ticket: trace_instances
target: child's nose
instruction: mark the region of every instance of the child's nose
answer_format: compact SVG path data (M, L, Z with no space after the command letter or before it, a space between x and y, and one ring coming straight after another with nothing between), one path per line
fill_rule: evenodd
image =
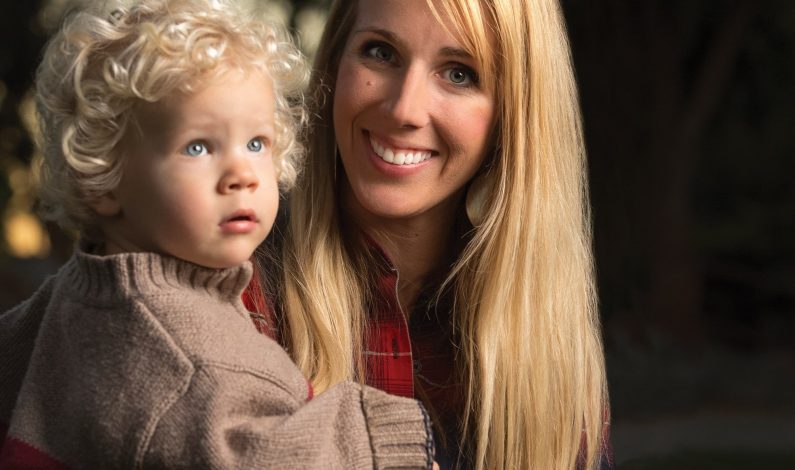
M257 189L259 185L259 179L250 162L243 158L234 158L227 166L222 177L219 182L218 187L219 194L229 194L238 191L248 190L253 191Z

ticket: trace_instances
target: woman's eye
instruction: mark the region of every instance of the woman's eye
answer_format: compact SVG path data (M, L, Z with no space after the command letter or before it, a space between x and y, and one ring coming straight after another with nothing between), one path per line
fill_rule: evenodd
M184 148L183 153L188 156L195 157L201 156L208 153L207 147L204 142L196 141L190 143Z
M385 44L377 42L373 43L371 42L365 44L363 48L366 55L380 62L389 62L393 61L394 57L393 52L389 46Z
M264 148L264 144L262 139L260 138L255 138L251 140L250 140L247 145L248 150L252 152L261 152Z
M447 80L456 85L463 86L469 86L476 85L478 82L477 74L470 68L462 66L456 66L449 69L445 72Z

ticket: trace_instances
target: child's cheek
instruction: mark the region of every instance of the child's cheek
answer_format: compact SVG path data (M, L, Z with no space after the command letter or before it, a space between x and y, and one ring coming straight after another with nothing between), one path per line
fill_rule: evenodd
M260 184L257 190L257 207L253 208L258 214L262 226L269 232L275 219L279 204L278 181L272 159L268 158L263 164L260 169Z

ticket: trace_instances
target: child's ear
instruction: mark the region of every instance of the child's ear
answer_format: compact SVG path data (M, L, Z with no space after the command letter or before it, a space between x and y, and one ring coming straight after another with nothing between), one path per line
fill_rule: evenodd
M92 197L89 204L96 213L101 216L110 217L118 215L121 210L121 205L113 192L106 192L106 193Z

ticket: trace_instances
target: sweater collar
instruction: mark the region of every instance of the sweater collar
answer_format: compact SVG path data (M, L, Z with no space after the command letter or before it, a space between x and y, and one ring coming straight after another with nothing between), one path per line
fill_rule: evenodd
M249 283L253 270L249 261L233 268L217 269L204 267L176 258L147 252L129 253L101 256L90 253L85 243L80 243L69 263L64 266L66 280L75 294L96 301L117 299L124 294L151 293L178 288L205 291L210 295L235 301L239 300L243 291Z

